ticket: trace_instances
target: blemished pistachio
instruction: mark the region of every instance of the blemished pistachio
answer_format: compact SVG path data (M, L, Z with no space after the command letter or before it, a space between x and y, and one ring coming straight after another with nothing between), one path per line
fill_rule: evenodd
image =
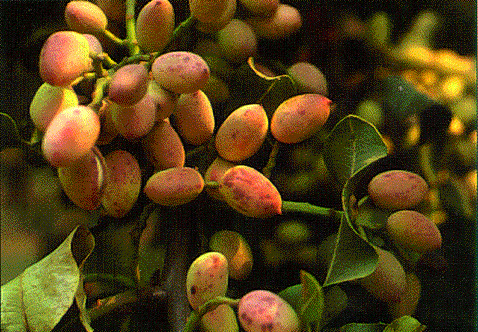
M153 62L152 69L153 78L163 88L172 92L179 93L191 93L203 88L209 77L209 68L206 62L199 55L189 52L183 51L167 52L160 56Z
M243 105L231 113L222 124L219 128L215 138L215 146L218 153L222 158L232 162L240 162L254 155L259 150L265 139L267 134L268 124L267 114L262 106L258 104Z
M264 331L277 332L298 332L300 324L298 316L291 306L287 302L277 295L269 291L263 290L255 290L242 297L238 306L238 316L241 326L248 332L260 332Z
M319 94L302 94L290 98L281 103L275 111L272 117L270 129L274 138L283 143L298 143L310 137L320 130L327 120L330 113L330 106L332 102L324 96Z
M191 306L194 310L198 309L201 305L217 296L224 296L226 293L228 285L228 262L225 256L218 252L207 252L196 258L190 266L187 275L186 284L186 288L188 300Z
M105 159L107 170L107 182L101 202L108 214L114 217L119 218L123 217L131 210L139 195L141 187L141 172L139 164L135 157L129 152L122 150L115 150L106 156Z
M219 181L219 192L228 204L237 211L249 217L262 218L267 218L281 213L282 205L282 200L280 194L274 185L262 174L253 168L248 166L240 165L229 169Z

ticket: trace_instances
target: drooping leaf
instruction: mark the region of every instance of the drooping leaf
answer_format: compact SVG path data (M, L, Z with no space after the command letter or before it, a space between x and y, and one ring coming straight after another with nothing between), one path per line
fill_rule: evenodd
M0 113L0 150L9 147L14 147L18 146L21 142L20 135L16 123L12 117L5 113Z
M378 261L378 256L372 246L359 236L350 226L345 217L342 217L331 262L323 286L327 286L364 277L372 273L376 268Z
M243 105L259 103L263 106L270 118L277 107L285 100L297 94L297 90L291 77L287 75L280 75L272 77L266 76L257 69L252 56L249 60L235 71L231 83L231 95L226 111L226 115L230 113L235 109Z
M349 115L339 121L325 140L324 145L324 158L327 168L337 179L342 185L361 169L373 162L387 155L387 148L379 132L372 124L357 116L353 115Z
M301 321L307 324L312 323L318 323L321 321L324 307L324 293L322 288L318 282L315 277L305 271L301 270L300 273L300 278L302 287L301 294L299 302L300 306L300 309L298 313Z
M426 327L426 326L421 324L418 320L410 316L403 316L399 318L394 320L393 322L386 326L383 332L420 332L425 331Z
M84 262L93 250L94 244L94 238L85 226L78 226L57 249L37 263L31 266L15 279L1 287L1 330L14 332L29 331L51 331L74 303L78 306L80 319L86 331L92 331L90 326L85 308L85 299L80 272Z

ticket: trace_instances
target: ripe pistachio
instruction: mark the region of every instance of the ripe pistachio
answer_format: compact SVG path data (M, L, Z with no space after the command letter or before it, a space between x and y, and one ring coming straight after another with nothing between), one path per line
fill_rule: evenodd
M298 332L300 324L298 316L291 306L287 302L277 295L269 291L263 290L255 290L242 297L238 306L238 316L241 326L248 332L261 332L265 331L276 332Z
M249 217L264 218L272 217L277 214L281 214L282 202L280 194L274 185L262 174L253 168L247 166L239 165L229 169L219 181L219 192L230 206L239 212Z
M193 168L185 167L175 167L155 173L147 182L144 189L145 194L154 202L162 205L173 206L184 204L189 202L196 198L202 191L204 186L204 181L200 173Z
M378 265L373 273L357 281L374 296L378 299L390 303L397 302L401 300L406 288L406 276L403 267L394 255L390 252L377 247L374 247L378 255Z
M442 239L440 232L436 224L429 219L424 215L416 211L406 210L401 210L390 215L387 221L386 226L388 232L393 241L405 248L419 252L425 252L434 250L440 248Z
M376 175L370 182L368 186L368 193L377 206L388 209L406 209L414 207L422 201L428 191L428 185L422 177L414 173L402 170L390 170Z
M322 128L327 120L330 113L330 109L331 101L327 98L319 94L302 94L290 98L280 104L273 114L271 121L271 134L279 141L285 143L297 143L309 138Z
M191 306L194 310L198 309L201 305L217 296L224 296L226 293L228 285L228 263L225 256L218 252L207 252L196 258L190 266L187 275L186 284L186 288L188 300Z

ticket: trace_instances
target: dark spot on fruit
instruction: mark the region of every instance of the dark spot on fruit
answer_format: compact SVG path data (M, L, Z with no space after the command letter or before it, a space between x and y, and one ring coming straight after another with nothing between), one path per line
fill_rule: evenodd
M244 323L248 324L246 325L251 325L253 321L252 320L246 313L242 313L241 316L242 320L243 318Z
M190 290L190 292L193 296L197 291L197 287L196 286L192 286Z
M274 327L273 323L266 323L268 324L263 324L261 327L261 331L265 331L263 332L269 331L273 331Z

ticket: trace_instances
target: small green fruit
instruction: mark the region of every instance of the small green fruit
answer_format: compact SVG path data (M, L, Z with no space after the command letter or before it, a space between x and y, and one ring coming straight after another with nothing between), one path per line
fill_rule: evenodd
M253 263L252 250L242 235L236 232L227 230L223 230L215 233L211 238L209 244L210 248L214 251L222 253L228 259L229 273L230 277L237 280L244 279L248 276L251 271Z
M30 116L36 128L41 131L45 131L54 116L63 110L78 105L78 99L74 91L71 89L53 86L47 83L43 83L35 94L30 105Z

